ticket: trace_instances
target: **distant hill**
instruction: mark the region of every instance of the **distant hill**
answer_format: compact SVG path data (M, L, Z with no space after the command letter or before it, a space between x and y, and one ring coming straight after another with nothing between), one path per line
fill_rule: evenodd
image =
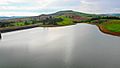
M120 13L114 13L112 14L101 14L99 15L106 16L119 16L120 18Z
M0 20L9 19L10 19L10 17L0 16Z
M10 17L4 16L0 16L0 20L4 20L17 18L23 18L28 16L14 16Z
M69 10L64 10L66 11L61 11L51 14L51 15L55 16L59 16L69 14L77 15L83 17L89 17L98 16L94 14L89 14L80 12Z
M4 22L2 21L6 22L11 21L9 22L14 21L24 21L37 20L42 20L51 16L51 17L62 16L62 15L72 18L76 20L84 20L92 18L97 16L101 16L99 15L93 14L89 14L76 11L70 10L65 10L63 11L59 11L55 13L51 14L43 14L36 16L31 16L29 17L25 16L27 17L19 16L5 17L0 17L0 21Z
M120 16L120 14L109 14L112 16Z

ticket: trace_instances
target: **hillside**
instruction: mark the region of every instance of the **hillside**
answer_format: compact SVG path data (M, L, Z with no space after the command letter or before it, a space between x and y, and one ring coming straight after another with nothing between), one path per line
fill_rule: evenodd
M24 18L28 16L14 16L10 17L4 16L0 16L0 20L5 20L18 18Z
M115 13L111 14L99 14L102 16L116 16L120 17L120 13Z
M70 18L73 19L73 20L78 22L82 20L87 20L93 17L94 17L98 16L93 14L88 14L75 11L70 10L67 10L63 11L59 11L55 13L51 14L42 14L38 16L24 17L10 17L6 19L3 19L1 18L0 22L32 22L30 21L35 22L40 22L44 20L52 17L53 18L60 16L65 16Z
M64 11L59 11L55 13L49 15L55 16L59 16L69 14L77 15L83 17L91 17L98 16L94 14L90 14L79 12L71 10L66 10Z

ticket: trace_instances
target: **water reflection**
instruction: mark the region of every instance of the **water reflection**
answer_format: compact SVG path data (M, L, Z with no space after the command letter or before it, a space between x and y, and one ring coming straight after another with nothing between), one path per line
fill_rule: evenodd
M7 33L1 34L3 35L3 39L0 42L0 68L119 68L120 66L120 45L119 47L120 42L120 38L118 37L105 34L101 33L96 26L87 24L78 24L76 25L63 27L47 28L42 28L40 27L26 30L18 31Z

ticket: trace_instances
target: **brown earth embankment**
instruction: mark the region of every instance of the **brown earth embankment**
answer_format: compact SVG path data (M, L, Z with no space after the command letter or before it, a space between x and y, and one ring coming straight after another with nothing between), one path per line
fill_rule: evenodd
M112 35L119 36L120 36L120 32L112 32L108 30L102 25L97 25L99 28L101 32Z

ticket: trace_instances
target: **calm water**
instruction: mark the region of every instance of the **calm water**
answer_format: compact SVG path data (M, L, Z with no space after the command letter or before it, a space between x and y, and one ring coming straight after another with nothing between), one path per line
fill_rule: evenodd
M87 24L78 24L76 25L75 25L63 27L43 28L39 27L31 29L24 30L6 33L4 33L2 34L3 38L4 39L0 40L0 68L120 68L120 37L104 34L98 30L98 29L96 26Z

